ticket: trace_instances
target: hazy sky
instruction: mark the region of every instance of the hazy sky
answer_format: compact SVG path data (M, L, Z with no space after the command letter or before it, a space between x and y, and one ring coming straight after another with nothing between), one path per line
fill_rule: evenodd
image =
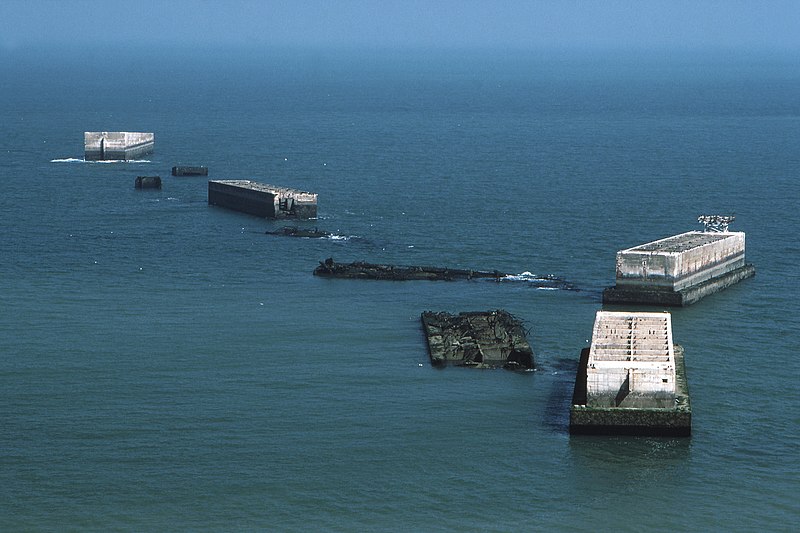
M744 48L754 50L800 51L800 0L694 0L639 0L576 1L510 0L261 0L0 0L0 48L11 50L38 45L94 44L98 47L147 42L164 45L212 46L233 45L385 48L390 47L496 47L531 48L552 47L645 49L650 48Z

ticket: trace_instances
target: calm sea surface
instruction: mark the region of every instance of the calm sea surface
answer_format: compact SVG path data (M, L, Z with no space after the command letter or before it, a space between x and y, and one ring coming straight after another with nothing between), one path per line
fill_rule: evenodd
M800 63L791 57L569 55L468 53L172 53L145 50L129 55L3 52L0 60L0 530L390 530L403 531L794 530L800 518L800 399L797 382L800 136ZM673 314L674 339L684 346L693 407L693 436L688 439L569 437L568 412L579 350L587 344L602 288L613 283L615 251L694 228L698 214L736 214L733 229L747 232L747 257L758 276ZM526 322L539 369L532 374L431 368L418 316L425 310L456 312L505 308ZM319 192L319 219L301 224L334 232L337 240L293 239L264 235L282 224L208 206L206 178L170 177L168 169L177 164L207 164L211 178L243 178ZM574 283L580 291L539 290L520 282L363 282L314 278L310 271L324 258L555 274ZM83 131L155 131L156 151L141 162L83 163ZM162 191L134 190L136 175L162 175Z

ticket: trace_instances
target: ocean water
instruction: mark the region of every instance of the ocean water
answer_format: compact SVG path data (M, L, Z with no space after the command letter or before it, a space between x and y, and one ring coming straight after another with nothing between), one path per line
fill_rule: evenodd
M677 55L280 51L165 52L145 49L110 62L104 54L3 52L0 79L0 258L0 530L552 531L645 530L792 531L800 519L800 483L797 345L800 142L800 64L792 56ZM568 413L579 350L587 344L602 288L613 283L615 251L693 228L698 214L736 214L732 228L747 233L747 255L758 275L686 309L673 309L673 338L684 347L693 408L692 438L569 437ZM425 310L456 312L505 308L526 322L538 369L527 374L431 368L418 316ZM338 239L291 239L264 234L283 225L208 205L206 178L169 176L177 164L207 164L211 179L250 179L319 192L319 219L299 224L334 232ZM366 282L315 278L312 269L325 258L553 274L571 281L579 291L540 290L521 282ZM84 163L82 131L155 131L156 151L140 162ZM162 175L163 190L134 190L136 175Z

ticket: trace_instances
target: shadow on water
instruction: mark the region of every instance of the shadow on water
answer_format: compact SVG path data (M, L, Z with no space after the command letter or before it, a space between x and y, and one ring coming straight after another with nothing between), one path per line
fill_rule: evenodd
M622 468L632 473L638 471L643 473L651 469L659 470L667 467L671 464L683 464L689 457L691 446L691 438L628 436L572 435L569 440L569 450L575 465L582 471L592 472L596 470L607 471Z
M555 378L546 402L543 417L543 424L556 433L569 433L569 408L571 404L578 361L577 358L564 358L555 360L547 366L538 370L547 373L552 374Z

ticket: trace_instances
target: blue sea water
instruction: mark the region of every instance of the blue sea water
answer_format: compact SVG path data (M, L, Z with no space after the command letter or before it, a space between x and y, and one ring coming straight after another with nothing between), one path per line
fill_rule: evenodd
M146 49L127 55L3 52L0 79L0 258L0 530L298 530L545 531L649 530L792 531L800 519L800 464L797 443L800 416L796 356L798 297L798 177L800 173L800 62L779 55L448 52L227 51L167 52ZM684 309L672 309L674 339L684 346L693 408L692 438L569 437L568 413L579 350L587 344L602 288L613 283L616 250L697 228L698 214L736 214L733 229L747 232L747 260L757 265L756 277ZM418 316L425 310L459 311L505 308L526 322L539 369L528 374L431 368ZM334 232L339 240L287 239L264 234L284 225L207 205L207 179L169 176L176 164L207 164L211 178L250 179L319 192L319 219L301 224ZM366 282L315 278L312 269L325 258L554 274L573 282L580 291L539 290L523 282ZM157 150L142 161L122 163L83 163L82 131L154 131ZM163 190L134 190L136 175L162 175Z

